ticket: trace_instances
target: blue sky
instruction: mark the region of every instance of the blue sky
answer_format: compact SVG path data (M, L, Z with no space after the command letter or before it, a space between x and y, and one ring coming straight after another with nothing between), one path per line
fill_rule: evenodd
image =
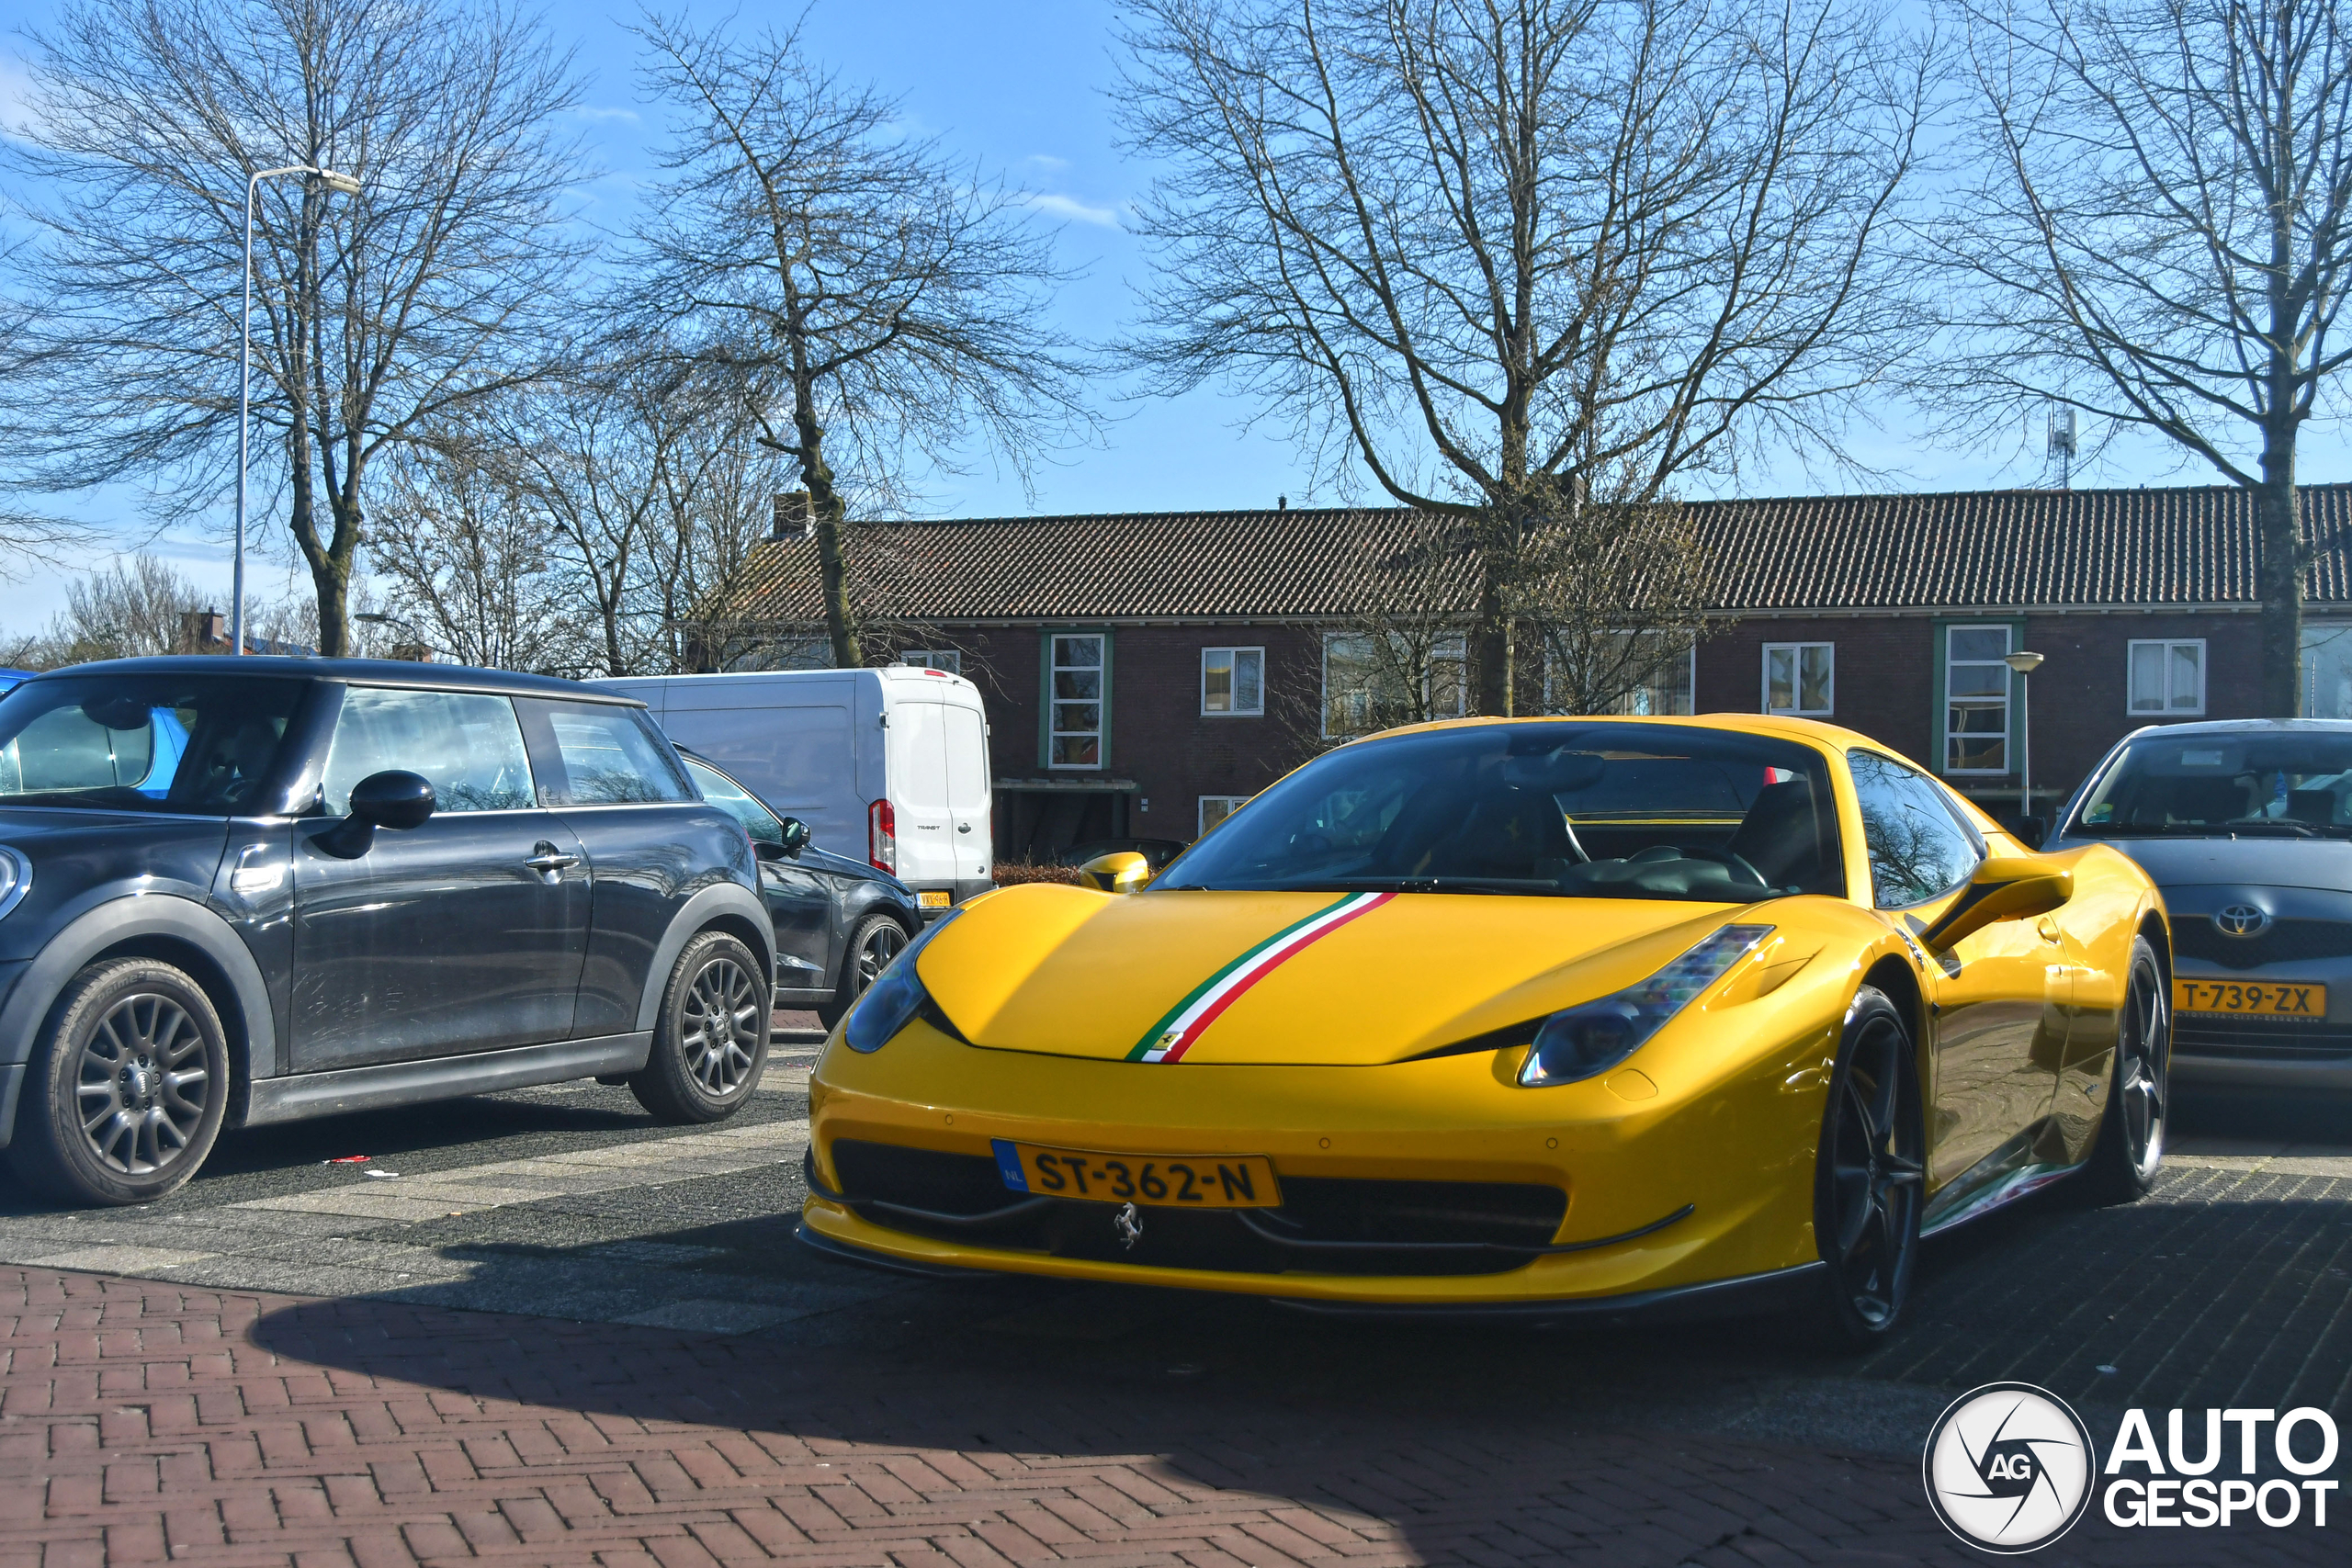
M1151 172L1119 153L1108 92L1115 77L1114 7L1102 0L1035 0L989 6L933 0L823 0L809 16L805 37L814 53L900 97L910 120L1035 190L1040 215L1057 223L1061 259L1087 275L1064 293L1057 308L1073 332L1099 340L1128 321L1147 260L1121 225L1127 207L1148 186ZM1015 477L982 463L930 487L932 508L949 514L1271 506L1278 493L1310 501L1303 463L1284 441L1279 420L1250 434L1238 428L1255 410L1209 390L1176 400L1121 401L1106 385L1102 408L1114 418L1104 440L1035 473L1034 508ZM552 32L573 46L590 84L581 127L601 172L579 191L582 213L600 225L624 225L661 132L658 112L638 96L627 10L550 10ZM1915 439L1907 410L1888 407L1880 431L1856 433L1855 454L1909 490L2037 483L2038 466L2018 464L2016 444L1998 451L1940 451ZM182 528L153 546L202 584L226 591L226 511L218 530ZM2211 476L2149 446L2130 447L2089 483L2207 483ZM62 601L62 576L44 569L8 589L0 631L34 630ZM147 536L133 497L92 497L84 509L126 546ZM2333 431L2312 431L2302 468L2308 482L2344 477L2346 450ZM0 122L12 118L23 88L23 40L0 35ZM1816 480L1791 463L1747 476L1749 493L1784 493L1818 488ZM281 594L295 584L283 564L256 563L256 591ZM740 8L742 20L789 22L794 8L751 4ZM37 28L52 8L48 0L19 6L16 26ZM725 8L693 6L696 18L727 15Z

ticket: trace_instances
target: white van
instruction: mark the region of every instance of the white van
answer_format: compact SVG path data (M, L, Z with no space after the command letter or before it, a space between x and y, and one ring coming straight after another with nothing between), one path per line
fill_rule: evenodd
M776 812L807 821L815 845L891 872L914 889L926 908L944 908L991 886L991 803L985 712L976 686L961 677L932 669L885 667L605 679L595 682L640 697L674 743L718 764Z

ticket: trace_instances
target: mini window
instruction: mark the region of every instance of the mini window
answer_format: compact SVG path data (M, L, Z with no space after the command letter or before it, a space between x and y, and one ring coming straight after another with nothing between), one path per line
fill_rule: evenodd
M1766 714L1802 716L1826 716L1834 713L1834 644L1829 642L1767 643L1762 649L1762 708Z
M2205 639L2134 640L2127 644L2128 710L2134 715L2177 716L2202 715L2205 710Z
M1263 648L1208 648L1202 653L1201 711L1204 716L1261 716L1264 713Z

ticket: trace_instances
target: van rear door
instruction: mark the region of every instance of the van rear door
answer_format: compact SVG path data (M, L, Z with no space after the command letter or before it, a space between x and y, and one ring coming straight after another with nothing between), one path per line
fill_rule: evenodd
M982 715L969 708L947 704L944 707L947 799L955 829L954 842L958 900L987 890L992 856L990 799L986 728Z
M947 708L942 703L898 698L889 705L888 727L888 787L896 824L898 877L918 892L918 902L928 908L941 908L954 901L957 877L955 820L950 807L947 762Z

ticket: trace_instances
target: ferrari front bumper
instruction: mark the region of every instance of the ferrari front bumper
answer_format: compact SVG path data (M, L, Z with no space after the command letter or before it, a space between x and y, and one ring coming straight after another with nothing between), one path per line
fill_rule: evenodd
M802 1230L812 1245L917 1270L978 1269L1238 1292L1344 1309L1505 1305L1618 1312L1650 1307L1701 1286L1725 1292L1814 1266L1813 1182L1830 1040L1819 1030L1765 1052L1750 1039L1640 1054L1634 1073L1554 1089L1519 1089L1501 1053L1486 1052L1371 1066L1153 1066L973 1048L917 1022L872 1056L830 1048L811 1078L810 1189ZM1141 1241L1116 1229L1119 1205L987 1190L998 1141L1144 1157L1265 1156L1289 1193L1313 1190L1347 1223L1339 1235L1279 1209L1218 1215L1144 1205L1128 1216ZM1548 1191L1557 1223L1499 1241L1494 1205ZM1393 1239L1394 1216L1362 1193L1408 1192L1416 1243ZM898 1186L843 1179L843 1154L853 1174L888 1168ZM1465 1193L1457 1224L1441 1196ZM938 1170L935 1201L915 1179ZM1400 1260L1384 1272L1384 1246Z

